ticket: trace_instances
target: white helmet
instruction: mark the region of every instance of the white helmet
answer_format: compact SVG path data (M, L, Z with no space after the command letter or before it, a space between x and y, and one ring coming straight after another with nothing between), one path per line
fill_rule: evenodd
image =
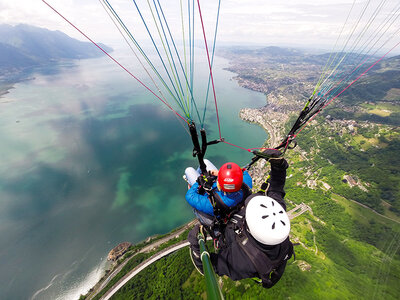
M288 215L280 204L275 200L267 196L263 196L256 196L249 201L246 207L246 221L249 233L259 242L268 245L276 245L284 241L288 237L290 230L290 221Z

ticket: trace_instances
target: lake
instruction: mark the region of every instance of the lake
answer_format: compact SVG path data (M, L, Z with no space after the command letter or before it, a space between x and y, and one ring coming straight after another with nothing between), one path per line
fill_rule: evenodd
M0 299L76 299L94 285L103 274L109 250L122 241L138 242L151 235L165 233L193 219L192 211L184 198L187 186L182 177L185 167L198 165L192 155L192 144L185 127L170 110L106 57L95 59L65 62L35 71L30 80L16 84L14 89L0 99L0 134L2 142L0 155ZM245 123L238 116L239 109L246 107L260 107L265 105L265 95L239 87L232 77L236 75L222 69L228 65L227 60L216 57L214 71L222 134L227 141L247 148L261 146L267 137L266 132L257 126ZM245 165L253 156L244 150L221 143L210 147L206 156L218 166L228 160ZM214 110L210 105L206 121L209 140L219 138ZM196 86L204 93L208 78L203 64L199 64ZM129 66L132 57L128 56L121 59L137 74L144 73L137 66Z

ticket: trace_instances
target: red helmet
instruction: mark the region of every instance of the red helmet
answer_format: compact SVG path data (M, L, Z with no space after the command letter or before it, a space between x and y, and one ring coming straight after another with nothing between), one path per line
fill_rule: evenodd
M223 165L219 170L218 175L218 182L221 189L225 192L236 192L240 190L243 182L243 174L242 170L237 164L230 162L228 162Z

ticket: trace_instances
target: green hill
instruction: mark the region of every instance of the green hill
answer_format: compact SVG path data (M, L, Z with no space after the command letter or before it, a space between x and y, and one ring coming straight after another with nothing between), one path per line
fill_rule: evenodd
M358 83L353 87L349 88L344 95L339 98L342 105L327 109L327 113L331 114L333 117L343 119L352 119L360 121L370 121L376 123L387 124L396 126L400 126L400 56L396 56L385 60L377 65ZM353 109L343 109L343 107L353 107Z

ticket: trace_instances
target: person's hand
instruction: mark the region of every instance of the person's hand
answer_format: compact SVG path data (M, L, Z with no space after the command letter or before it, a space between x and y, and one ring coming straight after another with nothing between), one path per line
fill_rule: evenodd
M284 158L282 157L282 153L281 151L276 149L269 148L264 150L263 149L262 153L265 154L270 157L270 159Z
M218 176L219 171L217 170L212 170L208 172L213 176Z
M270 162L271 166L280 166L287 165L287 163L283 156L283 154L280 150L274 149L266 149L262 152L265 154L270 158L266 159Z
M207 237L207 232L202 224L201 226L200 224L199 230L199 234L202 235L202 236L204 240L205 242Z

